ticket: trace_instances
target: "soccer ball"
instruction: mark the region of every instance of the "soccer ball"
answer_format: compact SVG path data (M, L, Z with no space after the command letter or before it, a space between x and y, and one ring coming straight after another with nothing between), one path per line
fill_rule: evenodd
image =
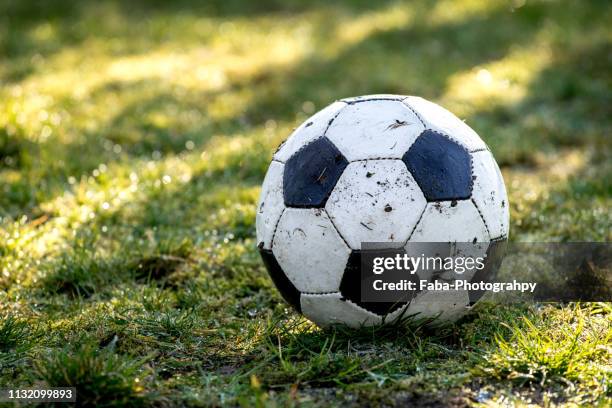
M423 242L479 242L493 245L507 239L509 226L508 200L502 176L495 160L484 142L471 128L447 110L420 97L392 95L372 95L345 99L333 103L306 120L276 151L264 180L257 211L256 222L258 248L272 279L286 301L318 326L341 324L354 327L386 324L401 316L436 317L438 322L452 322L463 316L480 296L467 291L438 292L424 290L407 303L362 302L360 296L360 251L362 242L384 242L394 247Z

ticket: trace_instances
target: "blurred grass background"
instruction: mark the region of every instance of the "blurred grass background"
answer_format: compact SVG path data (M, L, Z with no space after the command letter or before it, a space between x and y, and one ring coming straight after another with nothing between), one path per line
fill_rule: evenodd
M610 307L605 304L534 307L479 307L466 323L439 334L405 328L406 336L320 332L287 310L266 275L254 249L254 216L259 187L274 149L303 119L338 98L369 93L417 94L453 110L483 137L500 163L510 195L513 241L609 241L611 237L612 11L607 1L297 1L71 1L0 0L0 386L31 384L78 385L84 405L211 405L296 404L325 405L334 400L344 404L497 404L499 400L599 404L610 399ZM556 352L541 344L560 344Z

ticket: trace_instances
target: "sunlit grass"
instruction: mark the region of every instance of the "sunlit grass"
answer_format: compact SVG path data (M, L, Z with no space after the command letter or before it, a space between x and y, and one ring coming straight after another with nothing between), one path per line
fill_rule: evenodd
M528 89L531 82L551 60L550 50L546 47L530 45L529 47L513 50L501 59L487 64L475 67L466 72L460 72L451 76L448 81L447 89L444 98L452 106L452 110L463 117L470 116L479 111L488 110L497 105L511 105L519 103L528 95Z
M564 388L566 395L571 397L577 388L589 389L589 393L580 396L584 399L575 402L586 404L596 402L596 397L608 392L612 354L610 347L612 332L608 305L604 304L600 306L582 308L578 306L561 311L545 309L541 317L534 322L525 318L515 326L510 326L511 335L509 339L497 335L496 339L499 349L487 354L483 372L502 380L508 380L521 384L533 383L542 386L556 384Z

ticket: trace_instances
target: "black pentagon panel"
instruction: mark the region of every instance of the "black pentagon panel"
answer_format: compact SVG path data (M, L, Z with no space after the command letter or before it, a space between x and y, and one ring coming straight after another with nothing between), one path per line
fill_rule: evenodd
M427 129L421 133L409 150L404 155L402 159L420 187L427 201L438 201L467 199L471 196L472 188L471 156L465 148L447 137L433 130Z
M361 251L355 250L350 254L340 285L340 291L342 296L366 310L381 316L394 312L408 303L406 302L361 302ZM412 276L416 277L416 275L410 275Z
M260 249L260 254L268 272L272 280L284 299L296 310L301 314L300 294L299 290L296 288L282 270L271 250Z
M507 237L502 240L495 240L490 243L487 249L484 268L477 270L470 281L473 282L494 282L506 251ZM484 290L471 290L468 291L470 306L472 306L487 292Z
M325 137L321 137L298 150L286 163L283 176L284 196L284 202L287 207L312 208L324 207L326 201L348 163L346 159L331 141Z

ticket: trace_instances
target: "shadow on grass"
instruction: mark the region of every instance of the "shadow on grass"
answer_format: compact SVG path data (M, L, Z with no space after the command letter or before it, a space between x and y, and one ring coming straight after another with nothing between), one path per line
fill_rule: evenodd
M605 135L612 130L611 96L606 91L612 84L608 74L609 66L601 61L612 54L612 49L608 42L598 41L585 46L567 48L560 44L554 49L554 58L529 84L527 95L518 102L508 105L493 105L490 109L477 112L468 119L488 143L501 165L533 165L538 154L554 152L566 148L582 148L589 145L600 153L610 156L612 152Z
M119 355L108 349L100 350L88 344L83 344L76 347L67 347L63 350L54 350L42 355L35 365L37 376L50 387L75 387L77 391L77 406L117 406L134 407L149 406L142 384L147 378L147 367L143 365L148 359Z
M424 6L415 7L414 22L403 28L377 32L332 56L325 56L317 51L286 67L271 67L246 80L238 78L219 91L201 91L173 86L171 90L160 87L158 80L146 80L129 83L105 83L92 92L91 99L105 101L128 95L134 100L113 117L93 130L79 129L85 136L76 142L58 145L53 141L34 149L17 136L6 147L4 164L31 176L9 181L3 186L5 201L11 204L5 215L14 215L35 210L42 200L49 200L67 188L66 178L86 174L104 162L108 164L163 154L172 155L184 151L186 143L193 143L196 149L207 149L214 155L215 146L208 144L212 135L223 135L230 138L241 132L251 131L272 119L278 123L292 123L303 102L310 101L319 108L338 98L358 94L389 92L421 95L431 98L439 96L450 75L502 57L514 47L528 43L540 30L540 25L557 6L536 4L526 6L513 14L501 6L484 15L470 16L462 20L428 26L423 22L428 10ZM262 161L267 153L261 148L256 154L244 153L246 157L235 161L242 169L234 174L231 169L223 170L224 176L250 177L256 174L261 178L265 170ZM228 118L216 119L209 113L209 106L229 95L239 98L243 95L253 95L240 111ZM184 119L169 125L161 125L148 118L158 115L174 117L197 111L201 115L193 120ZM330 27L318 27L314 35L318 42L326 42ZM485 127L485 140L497 131ZM113 146L120 146L123 154L113 154ZM362 8L358 4L351 12L355 13ZM497 121L495 115L491 121L482 120L485 124ZM132 98L140 93L146 96ZM65 101L68 106L75 102Z
M37 0L8 0L0 3L0 23L11 29L0 30L0 55L11 60L13 66L9 68L3 79L12 84L24 79L36 70L36 61L40 61L40 56L47 57L57 53L67 47L76 47L91 39L114 39L119 35L134 40L134 30L132 22L153 21L158 18L167 23L175 19L215 19L221 21L242 18L273 17L278 18L299 13L303 13L330 6L327 2L321 0L306 2L292 0L288 1L270 0L247 2L240 0L217 0L202 2L183 0L168 2L156 0L142 0L127 2L113 0L101 3L93 1L69 2L58 0L43 1ZM355 12L362 12L395 2L388 0L377 2L375 8L371 2L346 0L333 5ZM155 44L163 41L167 33L163 23L155 22L145 33L149 42ZM150 48L137 41L127 41L114 51L118 54L148 52ZM36 35L37 30L47 33L43 35Z
M230 385L234 389L251 385L250 399L255 391L263 393L288 392L314 396L343 389L342 395L351 395L351 401L373 402L391 404L404 403L416 406L429 406L433 402L443 406L460 397L466 373L475 364L469 353L494 347L494 337L506 329L498 324L506 319L528 314L525 309L504 307L496 311L484 305L477 310L478 316L466 320L482 319L479 324L468 321L461 325L453 325L435 329L424 326L426 322L415 319L407 319L388 326L371 328L349 329L338 327L321 330L303 319L279 316L268 321L247 354L234 362ZM443 380L435 380L435 372L442 373ZM219 372L220 367L210 367L211 372ZM252 390L254 380L257 390Z

